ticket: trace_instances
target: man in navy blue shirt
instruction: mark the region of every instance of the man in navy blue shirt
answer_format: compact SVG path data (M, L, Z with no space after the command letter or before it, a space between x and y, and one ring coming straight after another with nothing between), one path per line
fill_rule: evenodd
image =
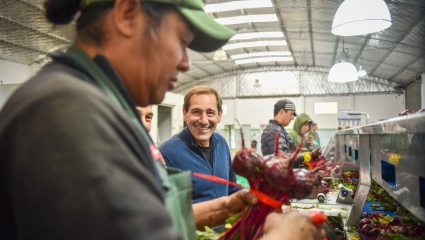
M222 111L222 99L215 89L207 86L200 86L192 89L185 95L183 110L184 120L187 126L180 132L162 144L159 148L168 166L170 166L203 174L213 175L236 183L236 177L231 168L231 157L228 145L224 138L219 134L214 132L218 123L221 121ZM239 189L233 186L215 182L194 176L192 176L193 189L192 198L194 203L201 202L229 195Z

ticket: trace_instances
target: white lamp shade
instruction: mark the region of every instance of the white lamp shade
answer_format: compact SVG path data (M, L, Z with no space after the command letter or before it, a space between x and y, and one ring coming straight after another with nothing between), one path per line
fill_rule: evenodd
M227 57L228 59L226 52L222 49L220 49L216 51L213 56L213 59L218 61L223 60L227 60Z
M353 64L348 62L339 62L341 63L336 63L330 70L328 77L328 81L331 82L339 82L341 83L346 82L350 82L358 80L358 75L357 70Z
M367 73L364 69L360 69L358 72L358 75L359 77L363 77L367 75Z
M358 75L359 77L363 77L367 75L367 73L362 67L362 65L359 66Z
M389 10L386 4L383 0L345 0L338 9L335 15L332 26L332 33L341 36L351 36L362 35L381 31L391 26L391 18Z

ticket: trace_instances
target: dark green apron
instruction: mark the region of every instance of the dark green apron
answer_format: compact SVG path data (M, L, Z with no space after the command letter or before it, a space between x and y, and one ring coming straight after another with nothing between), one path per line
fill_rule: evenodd
M195 222L191 203L192 203L191 197L192 192L191 177L190 171L183 171L178 169L167 167L162 163L162 157L159 153L157 156L153 156L155 161L155 165L162 181L162 186L164 193L166 207L169 212L172 219L174 229L182 234L183 238L189 240L193 240L197 239ZM78 62L79 62L110 99L127 112L129 116L140 130L146 141L148 141L153 148L154 145L146 130L142 127L140 122L122 95L109 78L88 55L79 49L74 47L70 47L66 54Z

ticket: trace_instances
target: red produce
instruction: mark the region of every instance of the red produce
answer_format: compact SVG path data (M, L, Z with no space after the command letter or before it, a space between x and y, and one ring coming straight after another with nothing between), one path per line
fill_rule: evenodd
M239 125L241 129L241 135L242 147L240 151L234 156L232 163L232 169L234 173L244 177L249 178L254 175L260 172L259 165L263 160L261 155L255 152L250 151L245 145L244 141L244 137L243 133L242 128L238 120L235 119Z
M254 171L246 171L246 169L253 170L245 165L252 166L246 163L251 159L245 156L250 155L244 147L236 154L238 157L234 159L239 162L231 166L236 168L241 167L242 173L244 174L248 172L247 178L250 185L251 191L267 195L270 198L282 204L267 204L267 201L261 201L257 204L252 206L247 206L242 212L239 218L230 229L223 233L220 239L241 239L254 240L260 238L263 234L263 226L266 216L278 206L279 208L283 204L289 204L292 195L291 191L296 181L296 177L292 168L292 163L301 148L303 143L303 138L300 145L290 159L283 155L279 154L278 148L279 138L276 134L275 154L260 159Z
M307 170L305 169L294 169L295 180L295 184L293 188L292 189L292 195L294 199L301 199L305 198L310 195L313 190L316 181L312 174Z

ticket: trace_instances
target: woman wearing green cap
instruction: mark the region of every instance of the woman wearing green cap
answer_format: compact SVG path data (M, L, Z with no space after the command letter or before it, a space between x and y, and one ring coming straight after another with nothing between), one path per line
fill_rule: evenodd
M232 31L218 24L204 12L201 0L48 0L45 4L47 20L55 24L68 24L79 13L76 23L77 33L75 43L64 53L52 53L53 62L47 65L34 77L21 86L10 98L0 113L0 239L41 239L46 240L83 239L138 239L196 239L194 215L196 219L196 226L223 224L224 219L240 211L243 204L257 202L256 198L248 192L240 191L231 196L221 198L201 205L190 206L190 174L173 169L167 170L161 163L161 155L153 144L137 113L136 107L160 103L168 90L173 89L179 72L187 71L189 67L187 47L198 51L212 51L222 46L233 35ZM304 239L310 236L321 236L319 231L306 216L296 215L302 222L292 226L290 233ZM275 227L273 223L266 234L271 236L282 231L282 227ZM285 224L292 215L276 222ZM305 227L313 229L306 233Z

